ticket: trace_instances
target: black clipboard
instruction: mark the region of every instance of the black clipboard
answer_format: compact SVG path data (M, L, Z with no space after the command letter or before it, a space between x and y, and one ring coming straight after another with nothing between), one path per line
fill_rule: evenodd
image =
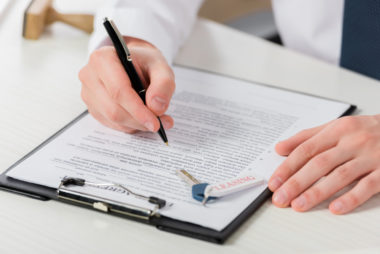
M99 201L93 198L75 195L64 198L59 198L59 192L57 189L22 181L6 176L6 173L15 167L58 136L88 114L88 111L85 111L56 133L26 155L14 164L8 169L0 175L0 189L37 199L44 201L55 200L99 211L107 212L112 215L119 216L155 226L157 229L181 235L221 244L225 242L231 234L237 230L241 224L245 222L273 193L267 188L247 207L228 225L221 231L214 230L194 224L173 219L163 216L137 216L122 207L121 208L116 204L108 204L103 199L102 203L107 205L113 209L103 209L95 206L94 204ZM349 115L355 111L356 106L349 104L347 109L342 116Z
M150 217L139 216L135 216L131 213L126 212L122 209L111 209L106 212L109 214L126 218L152 225L161 230L207 241L221 244L252 214L273 194L267 189L264 191L223 230L219 231L214 230L194 224L181 221L162 216L158 217L154 216ZM44 186L23 181L6 176L6 173L15 167L58 136L75 123L88 114L89 112L85 111L71 122L18 161L3 173L0 176L0 189L19 194L44 201L53 200L59 201L95 210L101 212L101 209L94 208L93 203L100 201L94 199L81 197L78 195L68 199L59 198L57 194L57 189Z
M221 231L217 231L194 224L181 221L162 216L158 217L154 216L134 216L134 214L129 213L122 209L117 210L117 207L103 211L115 216L119 216L155 226L157 229L181 235L199 239L220 244L224 243L232 233L236 231L240 225L244 223L273 193L267 188L226 227ZM101 212L102 210L94 206L94 203L100 201L95 199L76 196L71 198L61 199L57 193L57 189L18 180L7 176L6 173L11 170L26 159L58 136L75 123L89 113L85 111L64 127L33 150L0 175L0 189L37 199L42 201L55 200L95 210ZM349 115L357 108L351 104L342 116Z

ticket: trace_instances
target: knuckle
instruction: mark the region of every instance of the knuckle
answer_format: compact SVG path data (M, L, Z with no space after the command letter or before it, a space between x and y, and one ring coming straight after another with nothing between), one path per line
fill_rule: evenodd
M345 132L356 129L359 127L359 122L357 118L352 116L346 116L338 119L336 127L338 132Z
M339 181L346 182L347 182L352 175L351 172L351 168L347 167L349 166L342 165L344 166L339 167L336 171L337 176L339 180Z
M374 136L373 134L369 132L363 132L365 131L361 132L357 135L356 134L355 140L354 142L356 146L362 146L369 142L373 141L375 137Z
M351 207L355 207L359 205L360 203L359 199L355 194L351 193L351 194L347 196L347 200L349 204Z
M314 159L314 164L317 169L323 169L327 167L330 161L330 156L326 154L322 154L318 156Z
M321 189L317 187L312 187L305 196L308 201L313 202L318 201L323 199L323 193Z
M318 201L322 199L322 192L320 188L316 187L313 187L311 188L303 194L308 204L309 203L313 203Z
M289 193L294 193L292 194L299 193L302 191L302 187L301 183L296 179L293 178L289 179L288 187Z
M314 157L313 156L314 145L311 143L304 143L300 145L296 150L305 157L308 158Z
M112 100L117 101L121 98L122 88L119 86L114 86L116 87L111 87L109 90L109 94Z
M106 114L110 121L118 123L122 122L122 114L119 108L115 106L114 107L110 107L107 111Z
M363 179L363 183L366 190L368 190L372 191L377 189L379 184L377 181L377 180L372 177L368 176L367 178Z

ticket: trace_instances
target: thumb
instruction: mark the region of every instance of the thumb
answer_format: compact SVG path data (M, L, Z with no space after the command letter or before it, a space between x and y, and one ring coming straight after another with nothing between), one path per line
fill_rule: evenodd
M149 78L150 83L146 94L146 103L149 109L158 116L163 115L167 109L169 105L170 100L174 92L175 88L175 83L174 74L172 70L166 63L162 61L158 61L158 62L149 66L147 70Z

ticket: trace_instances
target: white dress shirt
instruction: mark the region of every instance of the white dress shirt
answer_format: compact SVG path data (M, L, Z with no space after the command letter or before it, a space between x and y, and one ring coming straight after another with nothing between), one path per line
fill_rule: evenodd
M203 1L199 0L114 0L107 1L106 5L97 12L95 19L95 30L91 40L89 48L90 52L101 45L108 44L106 32L102 25L102 21L105 16L113 19L123 35L139 38L147 41L159 48L170 64L177 52L188 36L196 19L198 10ZM283 42L286 47L296 50L332 63L338 63L340 56L344 0L272 0L272 4L276 23Z

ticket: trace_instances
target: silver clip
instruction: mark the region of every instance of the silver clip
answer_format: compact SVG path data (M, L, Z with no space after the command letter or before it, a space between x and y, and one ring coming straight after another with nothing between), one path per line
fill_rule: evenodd
M108 204L106 204L102 202L94 202L93 204L93 208L104 212L108 212L109 209Z
M95 209L105 212L113 212L121 214L148 220L153 216L157 214L158 210L166 205L166 201L162 199L150 196L146 196L136 193L132 191L128 188L120 184L114 183L97 183L89 182L79 178L65 177L61 182L57 190L57 198L76 203L83 205L91 206ZM124 190L135 197L145 200L154 205L154 209L153 210L146 208L140 207L130 204L124 203L90 194L68 188L67 185L82 186L90 186L94 187L111 186L120 188Z
M129 50L123 38L123 37L118 29L114 23L113 20L106 18L104 18L104 21L109 21L109 22L116 34L126 54L127 58L128 61L132 61L131 55Z

